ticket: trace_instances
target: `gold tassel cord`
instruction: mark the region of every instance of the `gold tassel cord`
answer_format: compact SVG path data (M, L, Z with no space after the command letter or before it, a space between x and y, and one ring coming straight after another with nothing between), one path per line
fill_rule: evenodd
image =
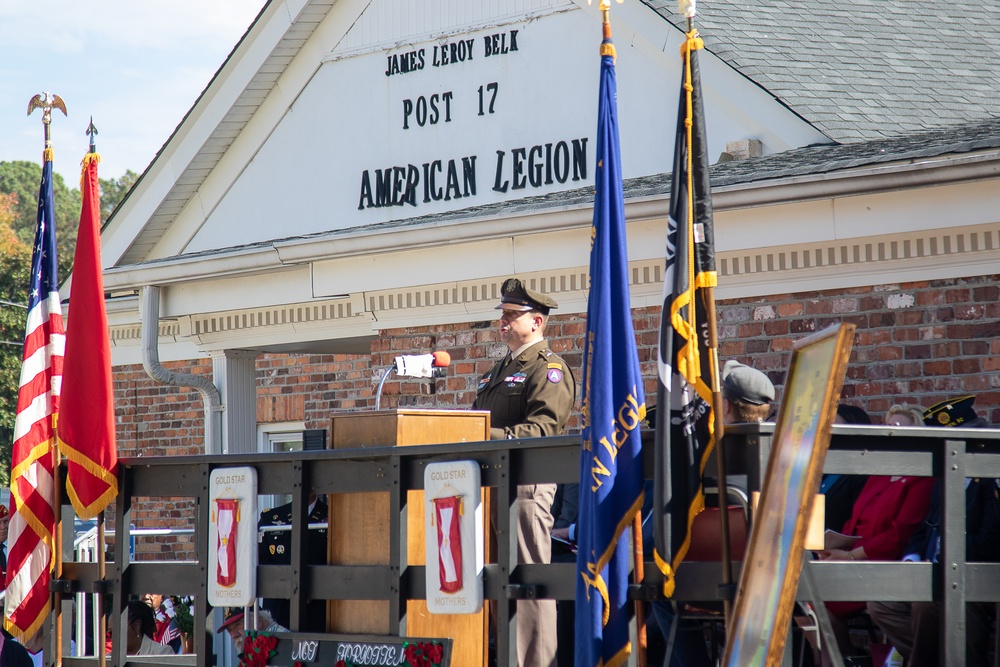
M80 186L82 192L85 182L86 174L87 170L92 163L99 164L101 160L101 157L99 153L87 153L84 157L81 163L82 164Z
M688 283L690 291L695 289L694 234L694 220L695 212L693 178L694 174L693 155L693 80L691 68L692 51L704 48L703 40L698 36L697 30L690 30L681 51L685 62L685 79L684 86L686 101L686 115L685 119L686 137L687 185L687 234L688 256ZM686 347L687 359L692 378L700 377L700 353L696 336ZM696 305L693 300L688 305L687 320L690 332L696 332Z
M600 56L609 56L616 60L616 49L612 41L612 34L610 22L610 0L602 0L600 7L602 12L603 26L603 40L600 47Z

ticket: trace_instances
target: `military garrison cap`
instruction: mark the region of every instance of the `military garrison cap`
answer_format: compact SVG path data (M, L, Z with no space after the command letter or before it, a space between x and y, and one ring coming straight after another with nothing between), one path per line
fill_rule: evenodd
M216 632L221 633L227 626L240 620L244 617L245 613L244 609L240 607L224 607L224 613L223 620Z
M524 311L537 310L547 315L550 309L559 307L557 302L547 295L526 287L518 278L510 278L505 280L501 288L502 298L500 304L495 309L517 310Z
M923 423L928 426L936 426L955 427L968 426L970 422L977 420L978 415L973 407L975 396L969 395L943 401L923 411Z
M775 396L775 388L765 373L733 360L725 362L722 373L722 380L723 386L727 393L733 397L755 405L762 405L771 403Z

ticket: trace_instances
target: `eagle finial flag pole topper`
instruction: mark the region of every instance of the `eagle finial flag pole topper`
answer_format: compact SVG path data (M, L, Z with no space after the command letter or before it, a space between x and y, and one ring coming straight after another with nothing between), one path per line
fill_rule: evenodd
M43 113L42 119L44 130L45 148L51 148L50 130L51 118L51 110L54 108L63 112L64 116L68 116L65 104L60 96L48 92L44 92L34 96L29 102L27 113L30 116L33 111L38 108L42 109Z

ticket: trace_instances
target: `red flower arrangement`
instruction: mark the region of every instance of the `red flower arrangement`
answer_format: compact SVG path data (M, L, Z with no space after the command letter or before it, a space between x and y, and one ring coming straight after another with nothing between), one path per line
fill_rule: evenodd
M275 653L275 649L278 643L278 639L269 634L255 632L251 631L246 633L244 640L243 652L240 657L239 667L265 667L269 658Z
M408 642L404 644L404 655L410 667L436 667L441 664L443 657L443 646L435 642L430 643L422 642L412 643Z

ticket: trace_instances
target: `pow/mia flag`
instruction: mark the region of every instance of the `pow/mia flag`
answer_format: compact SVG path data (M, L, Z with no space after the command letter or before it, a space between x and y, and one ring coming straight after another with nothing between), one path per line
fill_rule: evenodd
M674 573L690 547L690 524L704 506L702 473L715 444L713 420L711 381L715 356L710 354L707 317L712 307L706 290L717 285L707 145L697 52L704 44L693 29L682 47L684 66L677 126L670 201L658 363L654 498L655 562L665 578L664 594L671 597L675 586Z

